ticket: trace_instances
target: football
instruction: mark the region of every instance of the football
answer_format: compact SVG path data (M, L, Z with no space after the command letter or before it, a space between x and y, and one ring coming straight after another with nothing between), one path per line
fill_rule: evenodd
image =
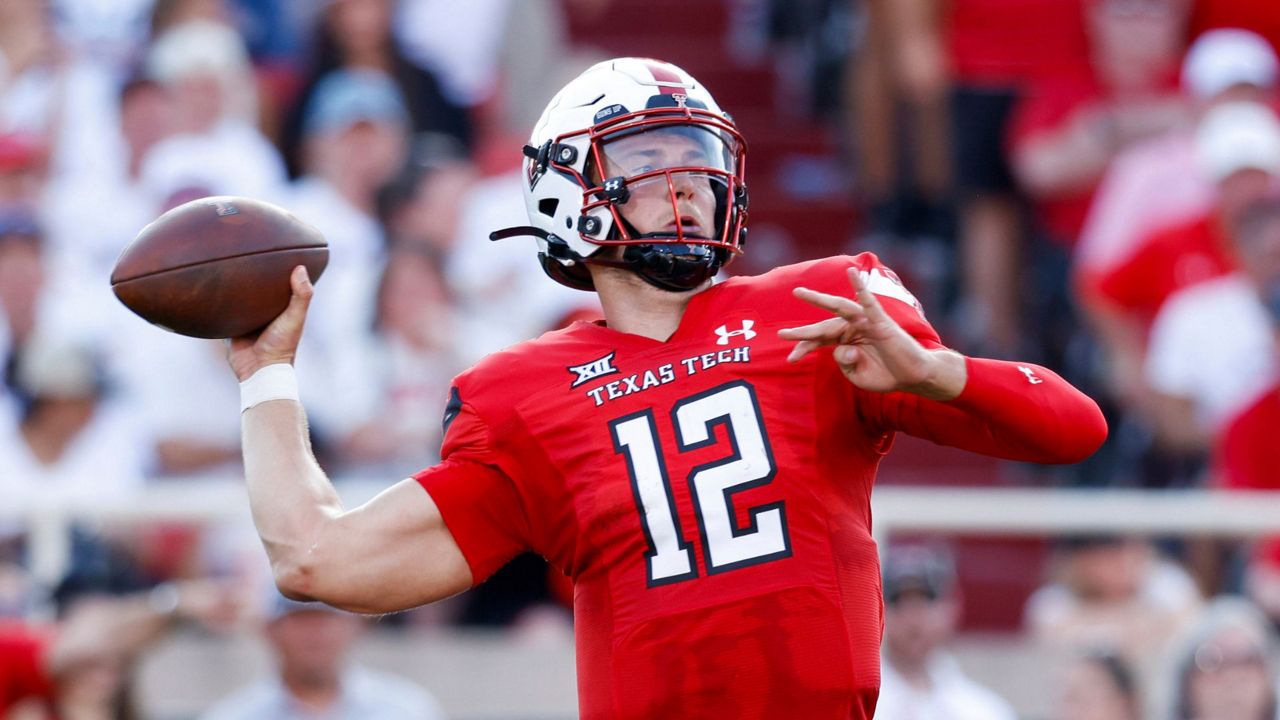
M294 266L305 265L313 282L319 278L328 262L328 244L320 232L283 209L262 201L242 197L218 196L194 200L170 210L145 227L119 257L111 275L112 290L124 305L147 321L175 333L198 338L229 338L249 334L266 326L286 308L291 295L289 277Z

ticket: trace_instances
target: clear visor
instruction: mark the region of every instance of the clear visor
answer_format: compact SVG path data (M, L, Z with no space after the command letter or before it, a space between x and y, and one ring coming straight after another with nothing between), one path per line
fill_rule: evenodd
M732 175L736 173L737 152L736 141L711 128L689 125L664 125L656 128L627 133L613 138L605 138L600 144L604 177L620 177L630 178L647 173L676 168L708 168Z

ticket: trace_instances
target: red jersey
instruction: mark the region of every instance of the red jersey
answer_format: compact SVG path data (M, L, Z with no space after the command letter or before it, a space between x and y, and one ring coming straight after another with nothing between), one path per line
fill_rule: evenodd
M48 641L47 637L19 624L0 623L0 718L21 701L32 699L52 700L53 684L43 666Z
M1099 274L1083 274L1080 278L1081 290L1086 294L1137 314L1148 327L1165 300L1177 290L1231 273L1236 269L1237 263L1229 251L1229 242L1219 228L1216 217L1209 215L1192 221L1161 230L1142 243L1134 254L1125 261Z
M645 718L805 718L809 720L871 720L878 691L882 606L877 550L871 535L870 494L877 465L899 430L1005 457L1064 462L1086 457L1106 435L1098 407L1048 370L1030 365L970 360L967 389L952 403L932 402L914 395L869 393L856 388L841 374L828 349L791 364L785 359L794 344L777 338L777 331L830 316L791 295L796 286L850 295L846 267L858 267L894 318L926 347L942 347L913 298L872 254L784 266L760 277L736 277L692 297L674 334L663 342L583 322L490 356L457 378L440 465L419 474L479 583L517 553L532 548L573 579L580 712L583 720Z

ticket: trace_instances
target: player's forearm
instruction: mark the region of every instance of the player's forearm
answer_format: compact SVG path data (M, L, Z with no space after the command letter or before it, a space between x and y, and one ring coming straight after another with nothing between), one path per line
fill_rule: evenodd
M1033 364L968 358L969 378L963 393L947 404L967 416L970 421L955 424L948 431L957 441L977 446L983 453L1010 459L1046 463L1073 463L1085 459L1098 449L1107 436L1107 424L1096 403L1050 370Z
M905 393L895 393L878 398L873 394L866 395L867 412L884 429L900 431L946 445L1007 459L1044 463L1065 463L1078 462L1093 453L1107 436L1106 424L1096 403L1049 370L1031 364L966 358L966 381L963 391L953 401L941 402Z
M242 437L245 471L253 519L268 554L277 583L287 595L309 600L308 587L314 585L314 577L321 559L315 556L324 532L342 512L341 503L332 485L316 461L311 449L305 414L300 403L288 399L261 403L242 414Z

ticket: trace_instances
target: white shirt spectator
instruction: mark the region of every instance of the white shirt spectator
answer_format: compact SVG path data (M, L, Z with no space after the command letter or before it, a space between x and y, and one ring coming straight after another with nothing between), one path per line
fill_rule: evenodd
M372 417L377 395L369 353L373 335L376 294L385 254L383 233L375 219L345 200L330 184L313 176L297 181L285 206L301 219L319 229L329 243L329 262L317 285L298 356L297 370L308 413L320 431L332 436L344 436Z
M1010 705L995 693L966 677L956 661L950 655L938 654L928 662L929 689L912 686L893 667L887 659L882 661L881 687L875 715L877 720L1016 720L1016 715Z
M1272 322L1251 283L1242 275L1235 274L1192 286L1176 293L1164 304L1153 325L1145 371L1149 386L1160 393L1192 400L1198 421L1208 431L1215 433L1236 413L1271 386L1277 375Z
M400 4L399 13L395 26L398 38L409 57L417 63L439 75L446 93L453 101L466 106L474 106L489 98L496 88L499 72L500 46L512 0L471 0L463 4L452 0L407 0Z
M159 443L166 440L188 442L205 447L226 449L238 459L210 466L184 476L242 478L243 470L238 458L240 447L239 393L236 380L227 364L223 342L184 337L145 325L140 320L132 323L116 349L120 356L116 359L130 400L135 403L147 436Z
M180 134L161 141L148 151L141 169L142 181L158 206L175 191L190 188L201 188L213 194L235 195L271 199L278 197L286 184L286 170L278 151L257 129L242 120L227 117L208 132Z
M1101 272L1120 263L1139 249L1141 242L1156 231L1202 215L1211 208L1215 197L1214 185L1196 160L1194 138L1192 130L1180 130L1139 143L1121 153L1114 161L1104 177L1093 202L1076 251L1079 264L1084 270Z
M0 498L24 500L69 500L118 499L139 491L144 483L144 470L151 458L148 444L142 441L144 435L131 408L120 402L104 399L95 410L92 419L73 439L56 462L46 465L35 457L21 435L15 417L0 412Z
M523 173L518 171L477 183L469 195L460 217L458 234L447 261L446 274L459 303L459 354L468 364L489 353L541 334L570 312L584 307L599 307L593 294L567 288L548 278L538 263L533 238L514 238L498 242L488 241L488 234L497 229L528 224L528 218L523 199Z
M352 668L342 679L342 694L330 712L319 714L311 712L297 703L278 679L265 680L240 691L225 700L204 715L201 720L443 720L444 715L436 701L424 690L405 679L360 668Z

